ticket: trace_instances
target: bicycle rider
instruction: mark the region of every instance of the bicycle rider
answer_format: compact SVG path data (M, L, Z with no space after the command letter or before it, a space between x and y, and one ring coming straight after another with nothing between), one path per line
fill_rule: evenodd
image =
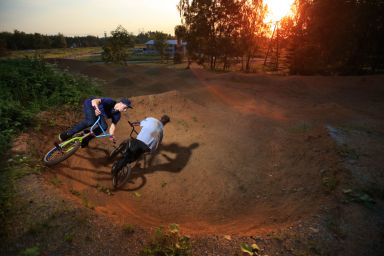
M114 140L113 136L115 131L116 126L119 121L121 117L121 112L125 112L129 108L133 108L130 100L126 98L122 98L121 100L117 102L110 98L102 98L90 97L84 101L83 108L84 115L84 119L72 127L70 130L62 132L59 136L59 141L64 141L70 138L75 134L93 125L96 121L98 116L102 115L99 125L105 130L109 127L108 126L104 118L111 119L112 123L109 129L109 134L113 135L109 139ZM102 134L102 130L98 127L94 130L94 134L86 137L82 142L81 147L84 147L88 146L89 141L95 137L94 135Z
M163 115L159 120L155 118L151 117L146 118L140 122L133 122L132 125L142 127L135 140L134 137L123 152L125 152L123 158L119 159L116 163L115 167L112 171L112 175L113 175L120 170L127 164L135 161L143 154L147 152L154 153L161 142L163 137L163 128L170 120L169 115Z

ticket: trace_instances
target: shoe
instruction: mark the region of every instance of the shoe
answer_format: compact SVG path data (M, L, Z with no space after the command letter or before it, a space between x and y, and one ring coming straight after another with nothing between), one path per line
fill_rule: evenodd
M90 141L91 140L95 137L92 135L90 135L86 137L82 140L81 145L82 148L88 147L88 145Z
M85 148L88 147L89 141L89 139L85 138L84 138L81 143L81 148Z
M65 132L64 132L60 134L59 135L58 137L60 141L64 141L72 137L72 136L69 135Z

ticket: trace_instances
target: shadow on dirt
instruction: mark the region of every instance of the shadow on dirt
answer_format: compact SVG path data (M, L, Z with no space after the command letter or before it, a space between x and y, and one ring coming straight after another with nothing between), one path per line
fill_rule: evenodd
M147 180L144 174L149 174L155 172L161 171L172 172L177 173L182 171L187 164L192 154L192 151L200 145L197 143L193 143L187 147L181 146L177 143L173 143L168 145L161 145L158 153L150 157L145 168L141 164L137 165L133 168L131 177L125 185L118 190L127 191L133 191L137 190L141 188L145 185ZM156 163L157 156L161 156L166 161L161 163ZM174 155L174 157L168 156L170 155Z

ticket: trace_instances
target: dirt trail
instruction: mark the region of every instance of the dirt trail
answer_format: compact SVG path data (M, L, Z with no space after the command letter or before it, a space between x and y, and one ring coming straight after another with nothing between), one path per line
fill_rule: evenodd
M111 188L110 164L106 157L112 146L105 140L93 141L88 149L82 150L47 173L48 179L55 175L65 184L62 188L63 193L80 192L97 211L105 214L119 222L151 227L173 223L179 223L187 233L210 234L262 234L293 225L315 216L335 204L334 196L325 192L323 182L324 174L335 172L342 168L336 145L329 135L326 125L337 125L341 123L356 124L362 121L383 131L383 124L381 116L383 89L380 85L381 77L362 78L290 77L273 77L232 73L214 74L195 67L191 70L172 69L134 65L125 68L101 65L96 67L78 63L60 62L74 71L105 79L105 94L112 97L127 96L133 99L134 109L125 114L118 128L117 137L121 140L127 138L130 130L125 120L139 120L147 116L159 117L164 113L170 114L172 121L166 126L163 144L147 169L137 169L133 180L120 190L116 191L111 196L99 191ZM356 85L353 91L349 87L352 82Z

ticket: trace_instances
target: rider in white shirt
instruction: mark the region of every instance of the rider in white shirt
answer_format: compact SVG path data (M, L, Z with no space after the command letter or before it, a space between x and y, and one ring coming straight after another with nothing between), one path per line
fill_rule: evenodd
M132 139L125 150L124 157L116 162L116 168L113 168L113 172L117 172L119 170L127 164L135 161L144 153L149 152L154 153L161 142L163 137L163 128L170 120L169 115L163 115L160 120L152 117L148 117L140 122L135 122L131 125L137 126L141 126L142 128L138 135L136 139Z
M137 139L145 143L150 149L151 153L155 152L158 146L161 142L163 137L163 129L164 125L163 122L155 118L151 117L147 117L139 123L142 128L140 132L137 136L136 139Z

